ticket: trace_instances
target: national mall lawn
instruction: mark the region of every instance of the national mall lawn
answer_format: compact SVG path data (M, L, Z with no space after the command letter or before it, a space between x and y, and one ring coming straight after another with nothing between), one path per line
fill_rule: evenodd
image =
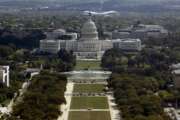
M105 87L105 85L103 84L76 84L75 83L73 92L76 93L102 93Z
M108 111L72 111L74 112L71 111L69 116L69 120L111 120L110 116L110 112Z
M86 97L82 96L84 97L80 96L82 97L72 97L71 108L72 109L109 109L108 103L107 101L107 97Z

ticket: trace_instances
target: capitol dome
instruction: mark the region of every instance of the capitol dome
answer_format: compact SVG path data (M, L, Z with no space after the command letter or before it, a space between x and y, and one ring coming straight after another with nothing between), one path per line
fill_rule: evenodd
M90 17L89 19L83 26L81 30L81 39L79 40L86 40L84 41L89 40L87 41L92 40L98 40L98 34L97 29L95 24Z

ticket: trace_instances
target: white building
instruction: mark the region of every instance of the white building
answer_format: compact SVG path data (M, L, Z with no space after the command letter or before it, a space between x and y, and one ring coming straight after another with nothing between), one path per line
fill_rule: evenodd
M180 88L180 63L176 64L174 64L171 66L172 72L174 76L174 80L173 78L174 82L175 88Z
M114 40L99 40L97 29L95 24L90 17L88 20L83 26L81 30L81 35L80 39L77 39L77 37L73 37L73 39L69 40L60 40L62 39L53 40L49 39L43 40L40 41L40 50L46 52L52 53L56 53L61 49L71 50L74 51L75 54L77 59L95 59L100 60L102 56L106 50L114 47L123 50L131 51L130 50L136 51L140 51L141 49L141 40L139 39L126 39L120 40L122 39ZM75 36L77 36L74 34L70 34ZM56 37L54 36L54 38L58 38ZM62 32L61 30L60 34Z
M46 32L45 35L46 33L46 38L49 39L69 39L67 40L72 39L70 40L77 39L78 38L78 34L76 33L67 33L66 30L62 29L57 29L51 32Z
M58 30L54 30L53 32L47 32L45 33L47 37L47 39L56 39L61 36L67 33L66 32L64 29L56 29Z
M122 38L120 39L129 38L138 38L142 39L153 38L166 38L168 35L168 30L166 30L163 26L157 25L148 25L142 24L138 23L140 24L136 24L124 29L121 29L113 31L112 34L113 39Z
M130 51L141 51L141 47L142 49L141 44L141 40L139 39L119 39L117 40L113 40L113 48L117 48L127 51L125 50Z
M10 86L9 73L9 66L0 66L0 82L4 84L8 87Z
M58 52L60 49L60 41L58 40L41 40L40 43L40 49L44 51L45 52L54 53L54 54Z

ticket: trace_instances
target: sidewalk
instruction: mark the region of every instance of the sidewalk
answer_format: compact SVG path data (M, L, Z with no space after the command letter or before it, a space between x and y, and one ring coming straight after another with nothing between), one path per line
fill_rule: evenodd
M71 100L72 96L67 94L72 94L74 86L74 83L70 82L68 82L67 85L65 94L66 104L61 105L61 107L60 108L63 113L61 116L59 116L58 120L68 120L69 113L70 109Z

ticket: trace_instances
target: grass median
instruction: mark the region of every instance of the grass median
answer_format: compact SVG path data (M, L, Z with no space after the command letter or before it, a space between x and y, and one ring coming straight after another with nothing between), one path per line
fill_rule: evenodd
M107 97L72 97L71 108L72 109L90 109L88 108L93 109L109 109Z
M110 116L110 112L106 111L83 111L85 112L79 111L81 112L77 111L72 111L74 112L70 112L69 116L69 120L111 120Z
M73 92L78 93L102 93L105 87L105 85L103 84L76 84L75 83Z

